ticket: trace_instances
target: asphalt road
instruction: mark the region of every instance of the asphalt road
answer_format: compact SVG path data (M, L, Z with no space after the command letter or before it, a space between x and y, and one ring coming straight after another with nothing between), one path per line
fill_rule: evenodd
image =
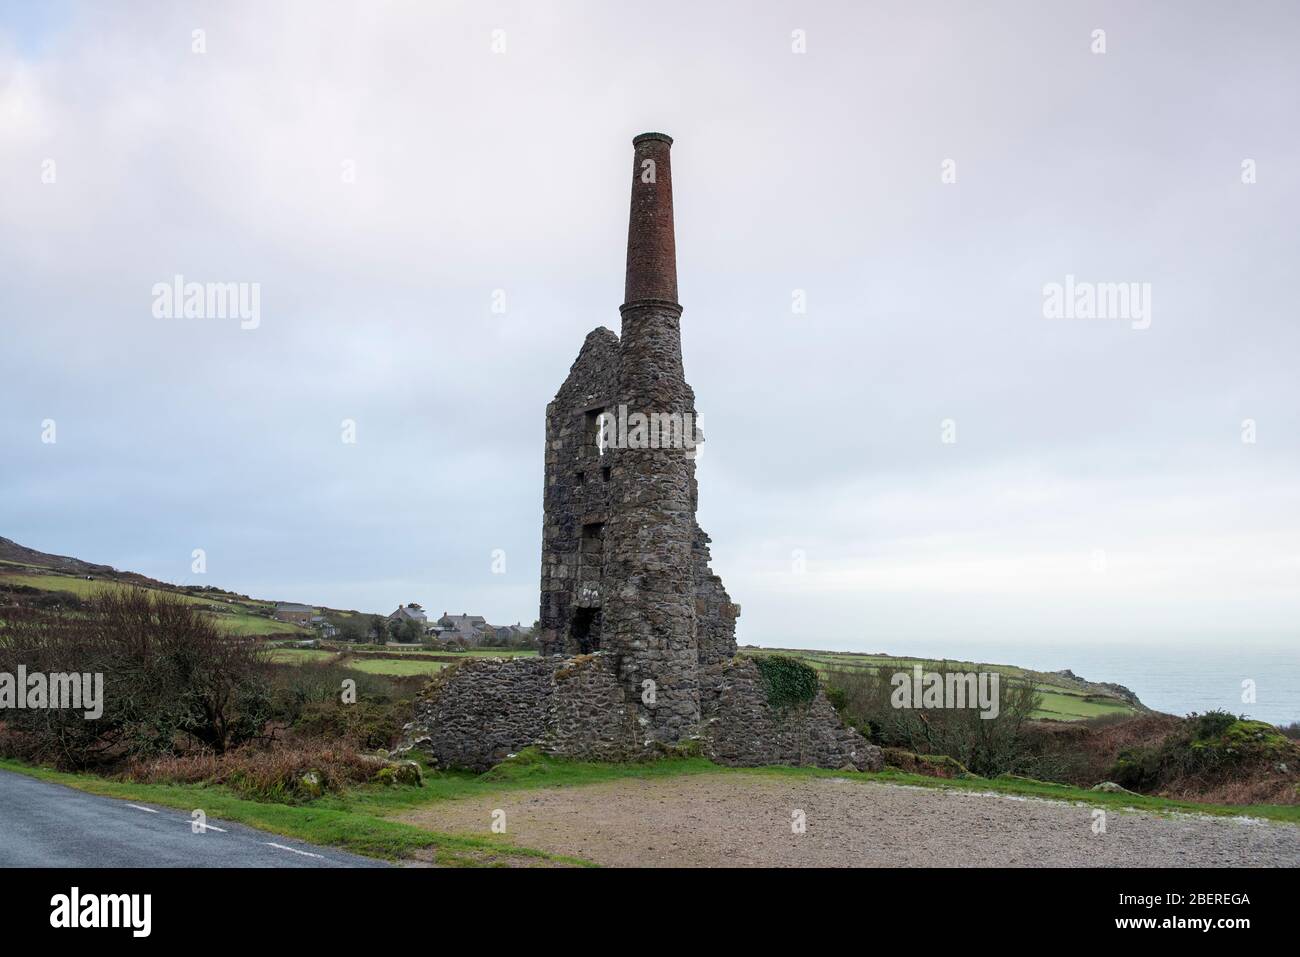
M193 833L191 816L186 812L97 796L11 772L0 771L0 867L190 867L194 868L233 867L315 868L324 867L384 867L387 863L308 844L217 819L209 819L207 832Z

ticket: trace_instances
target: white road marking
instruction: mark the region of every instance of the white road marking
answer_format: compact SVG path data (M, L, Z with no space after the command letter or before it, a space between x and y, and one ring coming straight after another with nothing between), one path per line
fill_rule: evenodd
M126 806L149 813L158 814L158 810L134 804L129 804ZM202 830L209 830L221 833L226 833L226 830L210 824L204 824ZM285 849L293 850L291 847Z
M322 859L324 859L323 855L304 851L276 843L270 842L263 842L268 846L288 851L305 856Z

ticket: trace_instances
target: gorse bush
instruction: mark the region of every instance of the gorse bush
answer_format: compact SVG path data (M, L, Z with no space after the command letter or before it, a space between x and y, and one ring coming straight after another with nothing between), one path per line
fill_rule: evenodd
M299 664L278 665L268 670L274 717L289 723L295 723L310 705L340 702L344 682L353 682L358 701L389 701L396 697L394 683L383 676L363 672L332 661L306 661Z
M392 676L362 672L331 660L272 666L271 672L273 719L286 725L293 740L319 739L323 741L344 742L363 749L389 748L400 739L403 725L413 717L412 699L416 690L425 680L424 676ZM356 696L347 702L342 699L345 687Z
M1269 771L1278 767L1293 768L1300 757L1300 748L1277 728L1264 722L1250 720L1222 711L1211 711L1204 714L1191 714L1177 731L1155 746L1128 748L1120 752L1109 773L1112 780L1135 791L1172 790L1182 792L1205 789L1247 777L1251 771Z
M1198 741L1211 741L1221 736L1236 723L1244 719L1222 710L1212 710L1202 714L1193 714L1189 716L1192 724L1192 737Z
M404 724L412 718L410 702L380 702L359 700L356 704L345 705L335 702L318 702L307 705L293 725L292 730L295 739L315 739L346 743L362 749L390 748L401 739Z

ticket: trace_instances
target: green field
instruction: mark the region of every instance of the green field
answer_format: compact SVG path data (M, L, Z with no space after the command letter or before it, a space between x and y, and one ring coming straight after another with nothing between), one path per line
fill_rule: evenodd
M38 575L14 573L6 573L0 576L5 582L39 589L45 591L70 593L84 599L94 597L106 591L120 590L130 586L119 582L99 579L89 580L83 577L55 574L42 574ZM176 593L185 602L212 607L213 602L187 595Z
M256 637L279 634L311 635L311 630L295 625L278 621L266 616L274 605L268 601L213 598L190 595L178 590L151 588L148 590L178 598L182 601L211 610L220 629L227 634ZM0 583L25 586L49 592L66 592L85 600L106 592L120 590L132 587L131 583L100 579L87 580L84 576L54 574L27 574L15 572L2 572L0 576Z
M448 666L444 663L435 661L412 661L375 658L351 659L346 662L347 667L370 674L405 676L435 673Z
M50 566L27 563L11 560L0 559L0 565L7 565L19 568L47 568Z
M1136 714L1140 711L1127 702L1101 689L1080 688L1059 676L1008 665L927 659L841 652L810 651L794 649L772 649L744 648L741 653L747 655L785 654L804 661L823 675L830 670L860 670L877 671L882 668L908 671L918 664L925 668L941 664L975 670L996 672L1015 679L1032 681L1040 696L1039 708L1032 714L1035 719L1071 721L1113 714Z
M341 661L346 667L365 673L403 677L407 676L432 674L448 666L444 662L423 660L405 660L378 658L351 658L328 650L310 649L277 648L268 653L271 661L280 664L298 665L306 662L329 661Z
M1036 718L1047 718L1059 720L1073 720L1115 714L1135 714L1135 710L1125 702L1119 700L1051 690L1041 684L1038 688L1040 696L1039 706L1032 716Z
M536 656L538 652L532 649L472 649L464 651L441 651L430 648L404 648L370 643L350 645L338 642L329 642L326 646L342 652L353 651L378 651L390 655L398 655L415 657L426 656L435 656L440 658L481 657L525 657Z
M333 652L313 649L296 649L278 648L268 652L269 659L274 663L295 665L309 662L331 660L337 657Z

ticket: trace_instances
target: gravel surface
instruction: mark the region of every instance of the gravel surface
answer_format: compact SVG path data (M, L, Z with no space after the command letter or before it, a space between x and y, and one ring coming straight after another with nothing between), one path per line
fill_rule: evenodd
M508 837L518 844L613 866L1188 866L1300 866L1300 825L1107 809L1104 833L1094 833L1093 808L1061 802L834 778L796 780L756 774L704 774L644 780L629 779L585 787L530 790L441 803L403 815L398 819L436 830L489 835L493 809L505 810ZM804 812L806 832L792 833L792 813Z

